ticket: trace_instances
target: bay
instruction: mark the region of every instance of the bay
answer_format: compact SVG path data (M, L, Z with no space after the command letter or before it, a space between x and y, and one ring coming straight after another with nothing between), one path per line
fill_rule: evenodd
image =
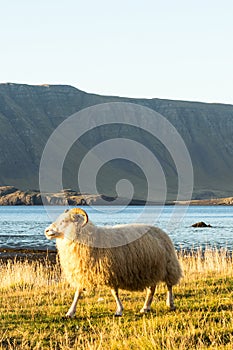
M233 249L233 207L229 206L191 206L184 212L185 208L179 207L174 216L174 206L152 206L148 208L150 216L153 218L153 224L160 227L166 231L173 241L177 249L196 249L200 247L207 247L227 248L232 251ZM0 248L29 249L55 249L55 241L48 241L44 235L44 230L58 215L64 211L65 207L21 206L0 206ZM129 206L125 208L108 206L110 207L87 207L83 208L88 214L91 221L97 225L110 225L137 222L143 210L143 207L137 206ZM191 227L192 223L202 221L212 225L212 228L202 228L196 229Z

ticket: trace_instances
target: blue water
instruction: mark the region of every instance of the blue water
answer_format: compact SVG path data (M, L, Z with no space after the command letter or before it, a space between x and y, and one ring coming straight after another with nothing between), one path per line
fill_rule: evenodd
M154 225L158 226L165 230L170 235L177 249L183 248L186 249L202 247L208 246L213 247L226 247L233 251L233 207L229 206L190 206L184 214L184 208L180 207L174 216L174 206L167 206L163 207L155 206L149 208L150 214L154 219ZM60 213L64 211L65 207L49 207L49 213L43 206L0 206L0 248L7 248L51 249L55 249L55 241L48 241L44 235L44 230L53 220ZM89 207L85 207L90 219L97 225L110 225L123 223L136 222L139 216L142 211L142 207L136 206L131 206L124 209L118 208L115 213L116 207L99 207L97 209ZM191 227L192 224L199 221L204 221L214 227L197 229Z

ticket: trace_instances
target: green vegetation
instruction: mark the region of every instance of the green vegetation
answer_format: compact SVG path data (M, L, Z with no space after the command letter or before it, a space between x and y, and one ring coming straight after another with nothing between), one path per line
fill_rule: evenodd
M144 299L144 293L131 293L122 291L121 296L125 309L123 318L115 318L113 314L115 310L115 304L108 289L102 289L93 291L89 294L84 295L77 308L77 316L73 319L66 319L62 317L68 309L72 300L73 292L61 277L58 265L54 266L37 262L10 262L0 265L0 278L1 282L0 293L0 349L90 349L183 349L232 349L233 339L233 269L232 260L227 251L208 250L204 253L200 251L196 254L180 253L180 260L184 269L184 277L180 284L174 288L177 310L173 312L168 311L165 305L165 296L166 290L164 285L159 284L151 313L140 316L139 311Z

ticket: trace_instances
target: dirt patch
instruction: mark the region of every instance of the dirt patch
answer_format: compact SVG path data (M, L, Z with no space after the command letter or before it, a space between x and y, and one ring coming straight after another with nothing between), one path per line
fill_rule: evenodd
M57 252L54 250L38 250L22 249L18 249L0 248L0 263L6 263L9 261L27 261L31 262L34 261L39 261L45 264L55 264L57 260Z

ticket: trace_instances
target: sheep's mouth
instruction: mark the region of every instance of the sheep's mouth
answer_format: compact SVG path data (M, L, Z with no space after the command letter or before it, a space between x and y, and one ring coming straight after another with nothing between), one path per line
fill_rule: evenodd
M58 232L54 231L45 231L45 236L49 239L53 239L61 236L62 235Z

